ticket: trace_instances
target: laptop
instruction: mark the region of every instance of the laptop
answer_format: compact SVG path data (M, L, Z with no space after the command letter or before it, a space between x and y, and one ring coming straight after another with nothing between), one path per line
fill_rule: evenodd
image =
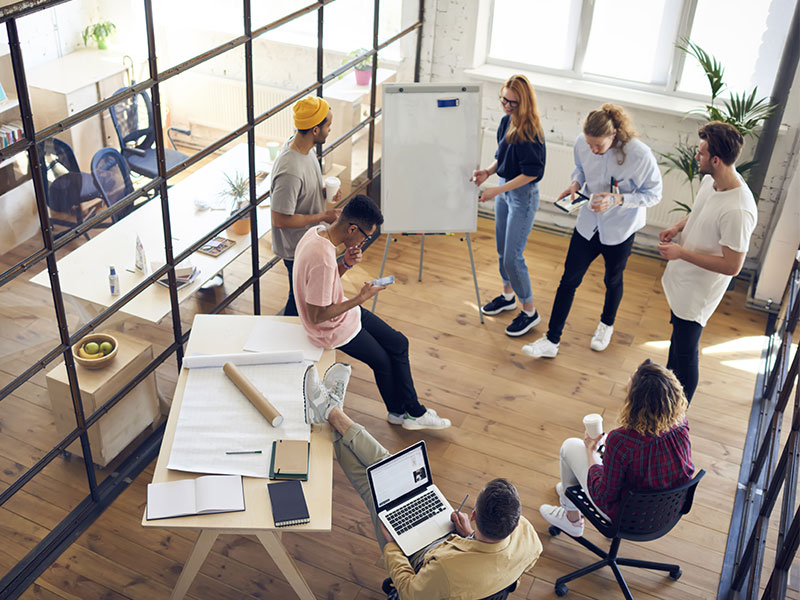
M434 541L452 532L453 528L450 516L454 509L433 483L425 443L421 441L367 468L367 473L375 508L379 518L389 531L405 555L409 556Z

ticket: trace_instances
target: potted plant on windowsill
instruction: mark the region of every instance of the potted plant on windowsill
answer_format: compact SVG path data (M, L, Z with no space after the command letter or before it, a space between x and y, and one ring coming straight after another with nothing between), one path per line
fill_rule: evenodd
M370 82L372 70L372 57L368 57L354 65L356 84L360 86L367 86ZM363 47L350 52L348 55L347 62L356 58L369 51Z
M237 171L231 176L227 174L224 175L227 187L221 194L222 195L231 198L231 215L243 209L247 201L245 197L249 190L249 182L248 178L241 175ZM243 235L250 233L250 216L248 214L233 223L231 229L234 234Z
M107 49L107 45L106 41L114 32L116 27L111 21L107 21L99 23L90 24L83 30L82 35L84 46L88 46L88 42L90 38L94 39L96 41L98 49L104 50Z

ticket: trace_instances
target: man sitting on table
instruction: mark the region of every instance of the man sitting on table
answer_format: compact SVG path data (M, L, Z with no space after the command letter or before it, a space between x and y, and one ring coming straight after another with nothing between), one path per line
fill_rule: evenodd
M326 374L325 381L331 390L320 382L316 369L312 366L306 371L304 390L310 423L328 422L334 430L334 448L339 464L356 491L360 494L370 514L387 570L401 600L462 600L484 598L505 589L535 564L542 551L542 545L532 525L521 513L521 503L515 487L506 479L495 479L487 483L478 495L475 508L470 515L454 511L451 516L455 532L406 557L377 517L366 471L367 467L388 457L390 453L359 424L353 422L343 411L343 401L350 369L338 369L336 373Z
M412 430L448 428L452 423L447 419L438 416L435 410L425 408L418 400L410 369L408 339L365 308L360 305L386 287L365 282L357 295L351 299L345 298L340 277L362 260L361 247L372 235L383 220L380 210L367 196L358 195L349 202L331 226L319 225L310 229L299 242L295 251L294 268L294 291L300 318L309 339L318 347L338 349L352 357L364 362L372 368L379 391L388 411L387 422ZM342 244L346 249L342 259L337 262L335 249Z

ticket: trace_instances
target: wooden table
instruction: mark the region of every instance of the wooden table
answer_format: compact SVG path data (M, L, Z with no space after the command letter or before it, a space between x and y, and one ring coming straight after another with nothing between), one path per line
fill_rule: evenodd
M280 531L274 525L265 479L243 477L246 511L203 515L146 521L146 511L142 519L142 526L175 529L202 529L200 534L171 595L172 600L181 599L186 593L219 534L255 535L266 549L288 582L302 600L314 600L314 595L280 540ZM290 531L330 531L332 506L332 469L333 451L330 427L325 425L312 425L309 480L301 483L309 509L310 523L291 527ZM196 315L187 347L187 355L240 352L258 319L277 319L299 322L297 317L283 317L228 315ZM188 374L186 369L181 369L154 474L153 483L195 478L198 474L175 471L166 468L171 450ZM325 350L317 367L322 373L335 359L335 350Z
M135 243L137 233L144 244L148 261L165 261L161 201L154 198L112 226L95 235L87 242L57 261L62 292L107 308L120 298L111 296L108 283L109 265L115 264L123 296L146 277L134 269ZM198 209L194 201L199 198L209 203L219 203L221 193L226 187L225 176L237 172L244 176L248 174L247 144L240 144L191 174L169 189L168 195L173 241L173 253L177 255L229 217L230 207L220 210ZM235 245L215 258L195 251L191 256L191 262L200 269L200 274L193 282L177 291L179 302L190 296L231 262L250 247L251 234L237 235L227 228L220 235L235 241ZM124 306L122 311L155 324L171 312L168 288L154 283ZM271 230L271 216L267 199L259 205L257 216L259 238ZM258 145L255 149L256 170L272 171L268 151ZM46 268L31 279L33 283L51 287ZM264 194L269 189L270 179L268 175L257 187L258 195Z

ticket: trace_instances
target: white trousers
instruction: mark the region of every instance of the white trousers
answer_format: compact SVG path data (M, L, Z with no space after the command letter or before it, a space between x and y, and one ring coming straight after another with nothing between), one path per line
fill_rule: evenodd
M564 489L576 485L580 485L593 505L597 508L596 504L592 499L588 489L587 483L589 464L586 448L582 438L568 438L563 443L560 450L560 463L561 479ZM565 496L561 496L561 504L567 511L578 510L576 506ZM598 510L605 519L609 518L598 508Z

